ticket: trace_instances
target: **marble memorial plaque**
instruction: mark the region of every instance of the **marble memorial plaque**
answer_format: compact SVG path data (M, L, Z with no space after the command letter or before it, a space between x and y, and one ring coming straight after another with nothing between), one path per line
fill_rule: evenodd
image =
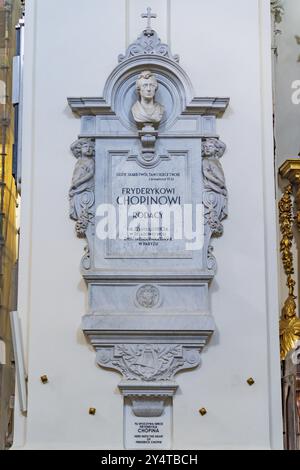
M189 77L179 64L179 57L172 54L168 45L162 43L150 23L155 16L149 7L142 17L148 19L147 27L119 58L119 63L108 77L102 97L78 97L67 99L75 115L81 116L81 135L70 147L76 160L69 195L70 213L78 237L87 240L81 264L82 274L88 286L89 312L83 318L82 329L96 351L97 363L106 369L120 372L123 378L118 387L124 398L124 445L126 449L170 449L172 445L172 416L173 399L178 387L173 377L179 372L199 367L201 350L208 342L216 327L209 308L209 284L216 272L217 263L213 253L212 238L223 234L223 221L228 215L226 182L221 160L227 147L219 138L216 129L216 118L223 115L229 103L229 98L195 96Z
M172 406L171 399L167 400L162 410L162 414L159 416L140 417L135 415L132 405L131 399L125 398L124 411L124 447L129 450L132 449L139 450L146 449L170 449L172 440L171 432L172 426Z
M95 267L99 269L105 268L123 271L130 269L147 270L177 270L178 260L182 263L182 268L202 270L203 256L202 246L198 243L197 248L187 249L188 244L195 241L195 232L199 240L203 229L203 219L197 215L202 204L202 194L203 190L201 160L201 138L200 138L175 140L168 138L160 139L164 142L157 146L157 154L164 157L152 168L143 168L138 161L141 152L135 139L108 139L104 142L100 139L96 139L95 198L97 202L95 218L96 235L94 239ZM101 239L97 234L98 227L105 224L108 212L97 210L103 205L113 209L113 217L116 217L116 231L114 236ZM192 240L190 236L191 230L187 230L188 211L191 207L193 222L193 231Z
M128 213L125 239L108 240L106 257L151 257L187 257L184 240L174 240L174 221L164 224L164 209L176 212L177 208L181 211L188 199L187 190L187 154L181 155L170 156L167 161L162 161L158 167L151 169L144 169L132 161L121 155L114 154L111 156L110 175L108 179L111 190L110 201L118 209L128 207Z

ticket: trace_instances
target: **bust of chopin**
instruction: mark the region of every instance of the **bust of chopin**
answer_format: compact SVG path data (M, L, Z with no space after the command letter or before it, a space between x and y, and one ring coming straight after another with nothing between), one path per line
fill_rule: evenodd
M131 110L135 121L140 128L145 124L154 124L158 125L162 119L164 112L164 106L159 103L155 101L155 93L158 88L158 84L155 76L152 72L148 71L143 71L139 76L136 82L136 89L139 96L139 100L134 104Z

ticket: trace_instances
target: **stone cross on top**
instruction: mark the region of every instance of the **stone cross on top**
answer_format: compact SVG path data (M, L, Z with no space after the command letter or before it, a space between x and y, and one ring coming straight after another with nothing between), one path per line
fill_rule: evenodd
M147 13L144 13L140 16L143 18L147 18L147 26L146 31L148 32L152 31L151 24L151 19L157 17L157 14L153 13L152 14L152 10L149 6L147 9Z

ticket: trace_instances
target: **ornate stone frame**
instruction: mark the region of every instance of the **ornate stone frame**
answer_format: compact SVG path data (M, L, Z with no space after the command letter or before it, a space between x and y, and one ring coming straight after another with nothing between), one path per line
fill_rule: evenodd
M204 155L203 177L205 181L202 199L205 209L205 224L204 269L198 273L167 273L159 275L142 273L137 270L130 274L108 274L94 268L94 246L95 230L94 223L95 199L90 182L75 192L70 189L71 218L76 220L77 235L86 237L87 245L81 265L83 277L88 283L90 311L83 319L82 329L97 353L97 363L105 368L119 371L124 378L118 387L126 399L131 399L133 412L138 416L160 416L166 399L171 399L178 389L173 377L182 370L196 368L200 363L200 353L215 330L214 321L208 309L208 286L216 271L216 261L212 253L211 237L223 234L222 220L227 216L227 193L223 171L219 160L227 147L220 142L215 130L216 118L223 115L229 103L229 98L207 97L195 97L189 77L179 65L179 57L172 55L168 46L161 43L155 31L146 29L119 59L119 64L108 77L102 98L93 97L68 98L68 102L74 114L81 117L81 132L79 140L103 142L112 136L116 139L143 139L143 134L139 133L134 122L128 115L129 96L139 73L143 70L150 70L155 73L170 110L155 135L154 139L199 139L210 144L210 152ZM137 285L135 305L131 309L140 308L140 314L126 314L122 313L104 314L94 308L93 298L108 285L121 286L131 289L133 284ZM194 315L184 311L179 314L165 314L159 310L161 285L171 290L175 285L180 285L183 293L186 288L198 289L202 299L202 311ZM76 185L76 177L74 172L72 187ZM147 301L143 300L143 292L147 292ZM83 166L88 163L81 157Z

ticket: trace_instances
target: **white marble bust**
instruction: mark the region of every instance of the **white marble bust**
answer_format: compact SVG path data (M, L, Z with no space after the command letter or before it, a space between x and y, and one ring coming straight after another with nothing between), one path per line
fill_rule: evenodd
M155 101L155 94L158 88L158 84L155 76L152 72L148 71L143 71L139 76L136 83L136 89L140 99L134 104L131 110L135 121L139 126L143 126L143 124L154 124L158 125L161 121L165 110L163 105Z

